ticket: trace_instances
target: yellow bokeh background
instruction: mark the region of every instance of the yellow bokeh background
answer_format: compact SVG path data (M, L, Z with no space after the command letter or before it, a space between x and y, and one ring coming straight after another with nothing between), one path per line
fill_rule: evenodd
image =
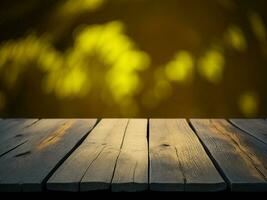
M267 105L263 104L267 98L264 78L266 74L267 54L266 15L261 11L262 3L249 3L245 0L241 6L234 0L219 0L193 4L184 0L166 2L146 0L135 1L111 0L65 0L48 3L42 14L37 11L45 6L40 2L27 0L24 6L10 3L3 4L2 20L0 24L3 34L0 38L0 113L4 116L79 116L84 117L107 116L152 117L167 116L199 117L208 116L257 117L267 113ZM28 21L19 28L13 25L19 22L20 18ZM16 13L16 9L22 12Z

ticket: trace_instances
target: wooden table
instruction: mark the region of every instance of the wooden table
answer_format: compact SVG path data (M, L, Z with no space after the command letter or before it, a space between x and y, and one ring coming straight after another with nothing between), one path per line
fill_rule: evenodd
M267 191L267 120L262 119L176 119L50 119L0 119L0 191L92 191L99 190L122 191L227 191Z

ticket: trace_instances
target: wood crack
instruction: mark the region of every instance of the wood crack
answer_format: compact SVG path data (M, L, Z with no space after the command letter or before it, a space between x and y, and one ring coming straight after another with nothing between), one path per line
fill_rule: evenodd
M34 125L42 119L38 119L36 120L30 124L24 127L23 129L29 128L30 127Z
M128 119L124 132L123 137L121 143L119 152L115 162L115 164L112 175L111 182L112 183L114 178L117 165L118 160L121 154L122 148L123 148L123 144L125 139L126 133L130 120Z
M174 146L176 153L178 164L178 166L180 170L183 177L184 186L182 187L184 187L183 190L185 190L185 186L187 182L187 180L185 172L179 157L178 151L179 150L175 147Z
M81 183L87 172L95 161L97 160L106 147L107 146L103 146L99 153L97 155L91 162L86 169L84 173L80 179L79 184L79 189L81 192Z
M138 162L136 162L134 167L133 176L132 181L133 179L133 183L135 183L135 177L136 171L138 164Z
M14 147L13 147L6 151L1 154L0 153L0 157L1 157L11 152L24 144L28 142L28 140L25 141L19 144Z
M187 182L187 181L184 169L183 168L181 161L179 157L178 151L177 147L172 145L164 143L163 146L166 147L170 147L174 146L173 147L175 150L176 155L179 169L182 175L183 179L183 190L185 190L185 186ZM172 135L172 133L169 129L169 127L165 125L167 130L169 133L169 135Z
M31 151L27 151L22 153L21 153L14 156L15 157L21 157L31 154Z
M229 134L228 133L221 130L217 127L217 125L210 120L210 122L217 131L218 131L227 137L230 138L230 139L234 144L237 149L239 149L240 152L242 152L241 156L242 155L246 156L246 158L245 159L250 161L251 164L261 176L266 182L267 180L267 178L262 171L258 168L257 163L256 163L255 164L255 160L251 154L252 153L248 152L245 148L244 149L240 143L239 145L239 142ZM262 162L258 160L259 161L256 161L257 162L261 162L259 163L262 164ZM262 167L263 165L266 170L266 168L263 164Z
M266 141L263 140L259 138L252 134L251 133L250 131L246 130L244 130L236 124L230 120L227 120L228 124L229 123L237 129L247 134L260 142L265 143L263 144L267 145Z

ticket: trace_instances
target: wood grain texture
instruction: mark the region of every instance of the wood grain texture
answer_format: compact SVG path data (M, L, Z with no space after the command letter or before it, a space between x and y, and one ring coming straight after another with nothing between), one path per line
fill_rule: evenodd
M257 138L266 144L267 144L267 121L263 119L230 119L231 122L236 126L253 136Z
M50 174L65 158L65 157L74 147L92 128L97 120L93 119L42 119L34 125L24 129L20 132L18 134L22 135L26 142L21 145L12 151L0 157L0 191L41 191L47 178Z
M123 141L129 119L102 119L78 149L68 158L47 182L47 187L49 190L64 191L78 191L105 190L110 188L110 183L111 183L115 167Z
M38 121L38 119L5 119L0 121L0 141L2 141L7 138L10 137L12 137L15 133L16 135L16 130L19 131L19 129L22 129L26 127L30 126Z
M124 140L121 151L118 158L114 175L112 182L112 191L121 192L121 191L126 192L144 191L148 189L148 152L147 129L147 125L148 121L145 119L131 119L126 130Z
M0 123L0 157L16 148L24 142L23 135L19 133L23 132L23 129L27 128L33 125L38 122L38 119L7 119L5 120L1 120L5 123Z
M148 124L148 119L102 119L95 128L96 119L0 119L0 191L40 191L46 189L56 191L84 191L101 190L124 191L129 192L150 190L157 191L220 191L226 189L226 184L232 191L267 191L267 121L263 119L232 119L228 121L224 119L191 119L189 124L185 119L151 119Z
M266 182L267 172L266 168L267 160L267 149L265 144L230 124L230 123L223 119L210 120L208 119L193 119L191 122L200 138L213 158L219 168L224 175L228 182L232 191L267 191L267 186Z
M56 120L53 119L49 120L42 120L38 121L31 126L29 127L20 129L19 126L14 126L14 128L11 128L7 130L5 135L2 140L4 140L1 142L0 151L1 155L5 155L5 154L15 150L16 149L21 146L28 142L32 143L39 140L47 134L48 134L54 130L57 125L63 124L63 123L67 121L63 119L58 119ZM16 129L14 130L11 129Z
M151 119L150 122L149 148L150 158L150 189L160 191L217 191L225 189L226 185L209 158L197 137L184 119Z

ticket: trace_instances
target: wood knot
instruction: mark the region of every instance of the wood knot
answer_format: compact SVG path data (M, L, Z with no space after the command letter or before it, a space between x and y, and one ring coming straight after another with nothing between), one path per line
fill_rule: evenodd
M22 137L24 135L22 134L19 134L15 135L15 138Z
M167 144L163 143L165 144L161 144L161 147L169 147L171 145Z

